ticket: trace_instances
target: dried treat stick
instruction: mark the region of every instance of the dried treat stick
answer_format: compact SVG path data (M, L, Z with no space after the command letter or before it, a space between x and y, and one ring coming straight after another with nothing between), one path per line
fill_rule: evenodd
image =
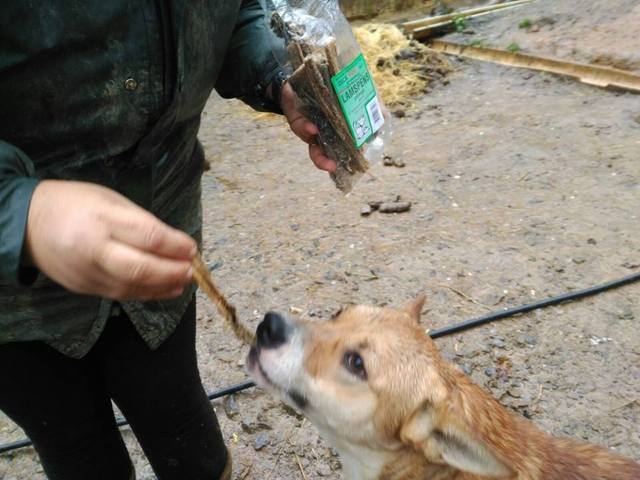
M325 100L323 96L322 88L319 84L309 81L309 85L313 93L314 102L325 117L336 137L336 141L338 141L341 148L344 152L344 156L337 159L339 168L345 168L350 174L354 174L351 164L350 158L353 154L354 148L350 147L352 143L351 139L346 137L345 131L341 124L333 105ZM309 68L305 69L308 78L314 76L314 73ZM334 149L337 145L333 141L329 146Z
M338 133L344 134L346 126L342 118L337 105L333 100L332 93L327 87L316 62L312 56L305 59L305 70L309 86L314 94L314 98L329 120Z
M200 255L196 255L192 261L192 265L194 269L193 277L195 282L198 286L211 300L216 306L219 312L232 328L237 338L246 344L251 345L255 344L255 335L243 324L238 319L235 307L231 305L214 284L209 270L204 263Z
M293 73L289 80L290 83L299 96L307 104L304 108L306 114L318 127L320 132L319 137L328 154L338 162L338 170L331 175L337 187L344 192L350 192L352 184L350 178L354 173L350 168L350 153L347 142L343 139L344 134L339 133L333 126L329 118L337 115L332 105L327 105L314 89L309 79L307 67L303 64Z
M298 42L291 42L287 48L288 57L294 70L298 69L304 62L304 55L301 47Z
M301 82L304 82L306 78L306 73L304 64L301 64L293 73L288 80L296 90L300 90L302 95L302 89L306 86Z
M317 47L314 46L306 42L301 41L297 41L302 53L302 57L305 58L316 50Z
M332 40L325 46L325 52L327 60L329 67L329 72L332 77L339 73L340 69L337 52L336 41Z

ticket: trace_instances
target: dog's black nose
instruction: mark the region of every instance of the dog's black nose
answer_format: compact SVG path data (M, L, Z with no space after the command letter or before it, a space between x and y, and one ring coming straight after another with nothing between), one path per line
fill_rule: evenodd
M274 312L270 312L265 315L264 319L257 328L257 344L263 348L276 348L285 343L287 339L287 330L288 330L286 322L282 316Z

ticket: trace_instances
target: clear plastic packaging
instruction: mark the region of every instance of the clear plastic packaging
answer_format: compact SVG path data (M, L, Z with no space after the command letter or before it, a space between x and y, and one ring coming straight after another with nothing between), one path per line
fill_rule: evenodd
M320 132L319 141L328 156L336 161L338 168L331 176L338 189L345 193L349 193L358 179L368 170L370 163L380 161L390 132L388 115L377 92L373 78L347 20L341 11L337 0L265 0L269 23L275 34L284 39L287 53L276 52L277 59L290 73L289 82L298 96L301 111L317 125Z

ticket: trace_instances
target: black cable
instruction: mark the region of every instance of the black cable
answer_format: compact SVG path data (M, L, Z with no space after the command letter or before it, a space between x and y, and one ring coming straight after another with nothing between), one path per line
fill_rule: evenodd
M442 328L430 331L429 335L434 339L468 330L485 324L546 307L595 295L599 293L626 285L640 280L640 272L623 278L592 287L547 298L533 303L496 312L480 317ZM212 400L243 391L256 386L255 382L249 380L208 394L208 398ZM0 445L0 454L32 445L31 440L25 439L18 441ZM116 422L119 427L128 424L125 418L119 417Z
M209 400L213 400L245 390L255 386L255 382L249 380L244 382L215 391L208 394ZM32 445L31 440L27 439L17 441L1 445L0 446L0 454L14 450L30 446ZM118 427L128 425L128 421L122 417L116 417L116 423Z
M435 339L440 337L453 334L505 318L554 305L587 297L612 289L620 287L640 280L640 272L623 278L581 290L567 293L541 300L537 302L488 314L483 316L429 332L430 336Z
M249 380L239 384L231 386L221 390L212 393L208 395L208 399L212 400L229 395L245 390L252 387L256 385L255 382Z
M25 439L17 441L1 445L0 446L0 454L1 454L14 450L30 446L32 445L32 442L28 439Z

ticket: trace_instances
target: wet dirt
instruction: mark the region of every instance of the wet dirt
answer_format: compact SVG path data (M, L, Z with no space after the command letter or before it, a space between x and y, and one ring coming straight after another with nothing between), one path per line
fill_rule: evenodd
M449 39L469 43L476 42L482 45L504 48L517 44L521 51L613 67L640 73L640 53L637 36L640 23L640 2L636 0L612 0L605 2L586 1L582 2L539 0L528 5L507 10L499 14L472 19L464 33L450 36Z
M457 71L441 86L419 100L417 112L394 121L394 137L387 153L405 167L377 165L348 198L340 195L326 175L311 168L304 146L292 137L282 120L250 111L240 103L211 98L200 134L212 169L203 178L205 256L218 283L248 323L255 326L270 308L309 319L324 319L346 302L400 305L423 290L429 295L422 324L433 328L635 273L640 267L640 95L607 91L550 75L469 61L454 61ZM437 341L444 354L500 399L548 432L602 444L640 461L640 285L633 285L592 298L539 311ZM339 460L304 419L257 389L235 395L231 402L214 401L225 437L235 457L235 479L341 479ZM542 50L576 60L590 59L589 37L607 25L607 43L594 42L618 58L634 58L638 49L627 50L627 40L640 36L640 24L615 13L638 14L638 1L581 2L582 9L569 0L543 1L471 24L472 29L500 45L517 41L529 51ZM209 390L243 381L245 352L206 300L200 298L197 348L203 382ZM0 456L0 480L45 478L32 449ZM362 205L398 195L413 205L407 213L361 215ZM141 480L154 478L129 429L123 429ZM557 19L552 31L524 32L517 25L524 17ZM3 442L21 438L23 433L5 419L0 419L0 437ZM577 48L563 47L574 37Z

